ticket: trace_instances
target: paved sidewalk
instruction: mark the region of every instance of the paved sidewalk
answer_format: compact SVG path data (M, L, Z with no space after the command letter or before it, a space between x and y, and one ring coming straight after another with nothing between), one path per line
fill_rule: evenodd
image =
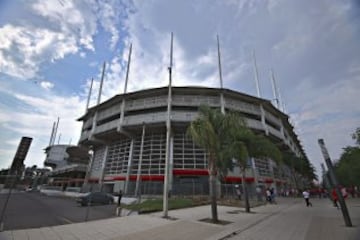
M360 199L355 200L351 199L347 201L354 228L345 227L341 211L333 207L328 199L312 199L313 207L307 208L302 199L279 199L277 205L267 205L259 207L253 209L253 213L245 213L243 208L218 206L219 219L232 222L226 225L218 225L202 222L198 220L210 217L210 206L203 206L192 208L169 211L170 220L162 218L162 213L157 213L145 215L135 215L81 223L34 229L7 231L0 233L0 239L25 240L50 240L120 240L124 239L129 240L133 239L160 240L176 239L217 240L233 239L250 240L289 240L323 240L337 240L341 239L348 240L360 239Z

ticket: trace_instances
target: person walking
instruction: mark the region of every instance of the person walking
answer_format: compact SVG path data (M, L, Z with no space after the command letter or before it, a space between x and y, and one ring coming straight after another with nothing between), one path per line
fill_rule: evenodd
M337 204L338 200L338 196L336 190L336 188L333 188L332 191L332 198L334 205L337 209L339 209L338 202Z
M272 203L271 193L269 188L267 188L266 191L266 199L268 203Z
M241 194L242 196L241 191L238 185L235 185L237 198L240 200L241 200Z
M312 204L309 199L310 195L309 191L305 190L302 192L302 193L304 200L305 198L306 205L307 207L312 206Z
M121 216L121 204L122 194L123 196L122 190L119 190L118 197L116 212L116 216Z
M271 203L276 204L277 204L275 197L276 196L275 189L272 187L270 190Z

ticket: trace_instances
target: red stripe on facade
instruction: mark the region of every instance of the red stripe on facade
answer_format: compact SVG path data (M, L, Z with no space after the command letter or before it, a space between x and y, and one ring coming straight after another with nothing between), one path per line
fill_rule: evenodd
M141 175L140 177L141 181L164 181L164 176L162 175ZM126 179L126 177L124 176L114 176L110 177L107 177L103 180L108 181L125 181ZM136 181L137 177L137 175L130 175L129 177L130 181Z
M179 176L208 176L208 170L206 169L174 169L172 174ZM164 181L164 175L140 175L141 181ZM228 176L223 180L226 182L233 183L237 183L242 182L242 178L241 177L233 176ZM110 176L103 179L106 181L125 181L127 177L123 176ZM247 183L255 182L255 178L253 177L246 177L245 180ZM137 175L130 175L129 177L130 181L136 181L137 177ZM266 179L265 182L268 183L272 183L272 179Z
M274 182L273 179L264 179L264 182L267 183L273 183Z
M98 182L99 179L97 178L91 178L87 181L95 183Z
M224 181L228 183L237 183L242 182L242 177L228 176L226 177L225 177ZM255 182L255 179L252 177L246 177L245 180L245 182L252 183L250 182Z
M141 175L140 177L141 181L164 181L164 176L162 175ZM135 175L130 175L130 181L135 181L137 180L137 176Z
M188 175L201 176L208 176L209 174L208 170L206 169L173 169L173 174L176 175L185 175L190 176Z

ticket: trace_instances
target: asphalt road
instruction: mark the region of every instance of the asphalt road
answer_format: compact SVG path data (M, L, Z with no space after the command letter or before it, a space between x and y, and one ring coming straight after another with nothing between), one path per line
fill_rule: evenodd
M111 218L115 216L116 205L106 205L98 206L82 207L76 203L75 199L71 198L57 197L50 197L34 192L22 192L18 193L12 193L4 215L4 230L9 230L31 228L35 228L80 222L84 222L88 211L88 221L99 219ZM7 194L0 194L0 214L3 208Z

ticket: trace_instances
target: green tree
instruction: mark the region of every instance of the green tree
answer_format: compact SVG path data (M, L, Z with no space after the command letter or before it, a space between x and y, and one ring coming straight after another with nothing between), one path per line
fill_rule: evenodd
M352 135L352 137L355 141L358 146L360 146L360 127L358 127Z
M225 161L224 149L227 141L227 134L229 127L229 123L232 122L228 120L231 115L221 113L219 109L212 109L207 106L200 106L198 118L191 122L187 130L187 135L189 135L197 145L201 146L207 152L208 158L209 179L210 195L212 219L213 222L218 222L217 204L216 195L216 181L218 173L226 174L224 169L225 169L230 165L226 162L230 162L229 160Z
M295 188L299 190L299 180L296 176L298 174L307 179L308 182L312 182L312 180L316 180L318 179L316 173L315 175L315 171L316 171L314 167L306 157L299 157L294 154L295 153L293 153L287 152L283 153L283 163L290 167L294 180Z
M349 147L344 148L344 151L341 156L339 162L335 163L335 168L336 174L340 183L343 185L348 186L352 186L354 185L359 186L360 184L360 148L358 147L353 147L347 146Z
M250 212L250 208L248 192L246 186L245 180L246 176L246 170L248 166L248 162L251 157L260 158L270 158L278 162L281 160L281 153L279 150L272 142L262 135L255 135L252 130L247 127L242 117L235 113L231 120L235 123L231 124L232 128L229 132L230 136L230 142L228 150L228 155L229 155L236 159L241 171L242 175L242 185L244 193L245 206L246 212ZM240 122L244 124L235 124Z
M348 146L344 148L339 160L334 166L337 177L340 184L347 186L360 185L360 128L359 126L351 136L355 141L356 146Z

